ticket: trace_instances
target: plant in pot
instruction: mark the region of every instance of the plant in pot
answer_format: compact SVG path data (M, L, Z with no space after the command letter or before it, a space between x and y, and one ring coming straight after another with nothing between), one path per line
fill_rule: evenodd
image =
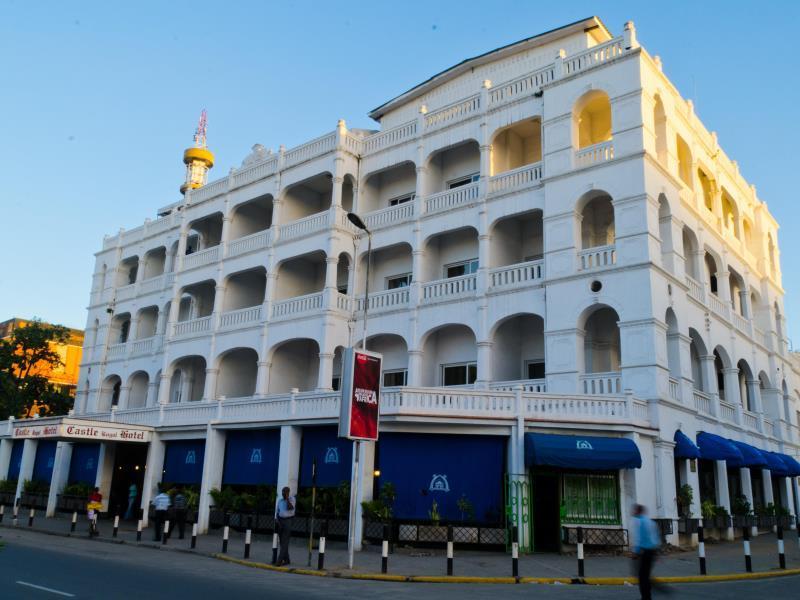
M701 504L701 514L704 521L712 521L715 515L715 510L716 506L713 501L709 500L704 500Z
M693 499L693 491L691 485L685 484L679 488L676 499L680 516L684 518L692 518L691 506Z
M474 505L469 499L466 494L462 494L457 503L457 507L461 515L461 521L464 522L464 521L469 522L474 521Z
M752 515L752 509L750 503L744 495L739 495L733 498L731 505L731 511L735 519L735 526L742 527L750 526L750 518Z
M390 482L385 482L381 487L379 497L370 501L366 501L362 502L362 509L367 519L384 523L391 521L393 510L393 504L396 498L396 491L394 485Z
M49 493L49 483L37 480L26 480L23 484L23 491L21 501L21 505L26 506L44 507L47 503L47 497Z

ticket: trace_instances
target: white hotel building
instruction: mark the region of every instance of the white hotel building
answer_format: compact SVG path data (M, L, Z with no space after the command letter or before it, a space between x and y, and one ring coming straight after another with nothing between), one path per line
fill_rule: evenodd
M425 518L433 499L447 512L461 496L476 505L475 521L500 522L519 494L530 495L522 544L545 549L557 546L555 523L625 528L631 502L642 502L658 518L677 519L676 489L686 483L694 489L693 516L699 516L701 497L727 508L739 493L757 507L773 502L797 513L797 479L761 465L733 466L705 451L697 462L675 454L677 429L693 440L702 431L787 455L800 455L800 370L787 347L776 223L767 207L663 72L661 61L640 47L632 22L616 37L594 17L462 61L371 111L381 130L348 129L341 120L335 130L296 148L267 151L260 145L229 175L192 190L140 226L106 238L96 255L75 417L102 426L129 423L145 430L142 506L147 506L161 479L200 486L200 530L208 526L209 489L228 484L308 485L303 473L308 441L334 448L341 352L362 339L367 239L345 216L351 211L361 216L372 234L367 347L384 355L380 442L364 445L365 498L390 478L398 489L397 518ZM13 434L24 422L0 423L0 478L30 479L43 442ZM543 458L532 434L560 434L586 448L580 469ZM590 448L610 439L631 441L641 460L640 469L594 465ZM69 476L76 440L56 436L48 511ZM95 479L108 497L120 459L119 442L101 442ZM234 472L253 455L246 440L258 440L259 463L271 465L261 480ZM191 453L194 475L173 466ZM170 448L191 449L169 460Z

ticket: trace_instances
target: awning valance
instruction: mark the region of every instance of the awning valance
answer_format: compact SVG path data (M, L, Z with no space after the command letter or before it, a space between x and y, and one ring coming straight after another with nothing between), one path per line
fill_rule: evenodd
M741 452L732 442L720 436L705 432L699 432L696 437L702 459L734 461L734 463L740 464L745 460Z
M764 452L746 443L735 440L728 440L742 453L743 461L729 460L728 465L732 467L755 467L765 468L768 464L767 460L764 455Z
M788 476L792 477L796 477L800 476L800 463L794 457L781 453L776 453L783 461L786 465L788 472Z
M681 431L680 430L676 430L674 437L675 444L674 453L675 458L688 459L699 459L701 454L699 449L692 440Z
M573 469L594 470L615 470L629 468L640 468L642 463L638 448L632 440L625 438L561 435L537 433L527 433L525 437L525 458L526 466L548 466Z
M789 470L785 462L784 462L779 454L768 451L764 451L763 454L767 462L767 467L772 473L772 475L783 477L789 476Z

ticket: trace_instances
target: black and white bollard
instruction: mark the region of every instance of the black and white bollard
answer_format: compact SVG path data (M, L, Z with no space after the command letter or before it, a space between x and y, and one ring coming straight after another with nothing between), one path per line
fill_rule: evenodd
M117 538L118 534L119 524L119 516L117 513L114 518L113 528L112 533L112 538Z
M197 523L193 523L192 526L192 530L190 547L191 549L195 549L196 548L197 536L197 530L198 528Z
M585 572L584 569L584 549L583 528L578 526L576 530L577 542L578 573L578 577L584 577Z
M705 549L704 536L703 523L701 518L698 521L697 536L698 534L698 554L700 570L700 575L707 575Z
M328 526L327 520L324 520L321 525L320 535L318 545L318 559L317 570L324 570L324 562L326 547L326 541Z
M278 549L279 537L277 532L273 532L272 551L272 558L271 565L277 565Z
M162 545L167 545L168 538L169 536L169 527L170 523L169 520L165 520L162 535Z
M228 550L229 532L229 526L225 525L223 528L222 552L221 553L226 554Z
M519 562L518 564L519 554L518 529L516 525L517 524L513 524L511 533L512 541L511 545L512 565L512 576L515 578L519 576Z
M752 562L751 558L750 537L749 526L745 526L743 529L743 544L745 559L745 566L748 573L752 572Z
M70 533L74 533L76 529L77 523L77 515L78 517L77 511L74 511L72 515L71 523L70 528Z
M1 503L0 504L0 523L2 523L4 517L5 507L6 506Z
M447 575L452 577L453 573L453 528L450 524L447 529Z
M390 534L390 527L388 524L384 524L383 527L382 541L381 556L381 573L386 574L388 571L389 540Z
M16 503L13 509L13 525L16 527L18 524L18 517L19 507Z
M143 523L142 519L138 519L137 524L136 541L140 543L142 536Z
M779 524L777 526L777 542L779 558L779 568L786 569L786 562L784 550L783 525Z
M244 556L245 559L249 559L250 555L251 537L251 529L247 529L245 533L245 537Z
M35 508L31 507L30 510L29 515L28 526L31 527L33 526L35 513Z

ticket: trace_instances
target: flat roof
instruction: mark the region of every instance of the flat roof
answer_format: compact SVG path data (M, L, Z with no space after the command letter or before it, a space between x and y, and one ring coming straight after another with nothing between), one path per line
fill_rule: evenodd
M397 96L369 112L371 118L378 121L388 112L399 106L456 77L476 67L519 52L549 43L560 38L598 28L610 39L613 37L598 16L592 16L489 51L474 57L466 59L455 65L434 75L425 81Z

